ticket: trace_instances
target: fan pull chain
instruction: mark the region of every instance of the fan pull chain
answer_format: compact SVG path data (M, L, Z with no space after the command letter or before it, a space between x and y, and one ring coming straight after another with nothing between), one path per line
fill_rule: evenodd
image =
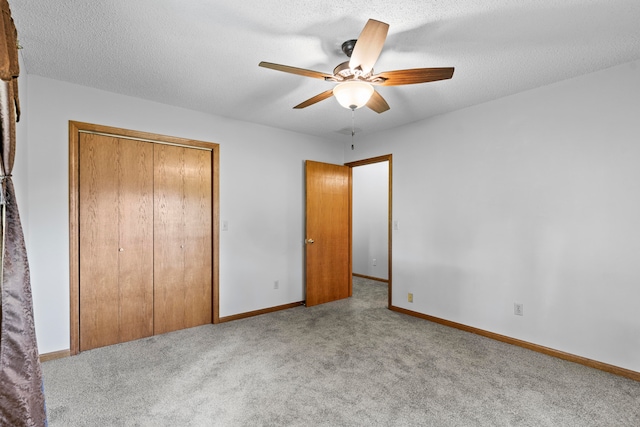
M354 144L355 126L355 108L353 108L352 111L352 133L351 131L352 140L351 149L354 150Z

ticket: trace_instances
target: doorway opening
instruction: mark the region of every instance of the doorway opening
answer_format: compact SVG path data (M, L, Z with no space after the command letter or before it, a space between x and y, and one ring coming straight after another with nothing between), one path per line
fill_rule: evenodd
M392 307L392 158L390 154L382 156L346 163L352 170L352 276L388 283L388 307Z

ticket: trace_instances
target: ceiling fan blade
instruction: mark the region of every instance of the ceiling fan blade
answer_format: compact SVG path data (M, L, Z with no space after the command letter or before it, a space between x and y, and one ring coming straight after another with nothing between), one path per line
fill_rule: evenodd
M363 74L367 74L371 71L381 52L388 33L389 25L380 21L369 19L359 36L353 50L349 64L349 67L353 70L361 68Z
M305 108L316 103L326 99L332 96L333 94L333 89L330 89L315 96L293 107L295 109L300 109Z
M374 111L378 113L382 113L390 109L389 105L383 97L376 91L374 91L370 99L367 103L366 106Z
M373 76L371 79L373 84L384 86L393 86L423 83L441 80L450 79L453 75L454 71L454 67L448 67L446 68L425 68L401 70L383 72ZM374 81L378 78L384 79L383 81L379 82Z
M268 68L279 71L286 72L307 77L317 78L325 80L327 78L333 78L333 75L321 72L299 68L267 62L262 61L259 64L260 67Z

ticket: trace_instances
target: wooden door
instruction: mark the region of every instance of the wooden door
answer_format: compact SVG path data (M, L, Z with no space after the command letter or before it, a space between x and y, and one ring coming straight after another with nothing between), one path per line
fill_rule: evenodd
M352 293L351 266L351 224L350 213L351 191L351 169L345 166L306 161L306 305L311 306L350 297Z
M81 134L79 148L79 220L81 232L79 245L80 261L80 317L79 322L81 351L152 335L153 307L153 273L152 269L153 247L152 173L153 149L151 144L92 134Z
M212 322L212 307L211 284L212 271L211 200L212 189L211 176L211 151L166 145L156 145L154 156L155 191L154 196L155 215L154 266L154 310L155 316L154 333L158 334L200 325Z
M129 140L120 140L119 147L120 170L119 215L119 274L120 298L119 303L121 315L120 324L120 343L153 335L153 257L153 225L153 147L151 143Z
M184 254L184 283L186 295L185 300L188 304L185 317L185 327L190 327L212 323L212 296L211 292L212 262L212 215L211 203L212 197L211 168L211 152L198 149L185 149L185 162L184 197L185 201L184 220L184 237L185 241Z

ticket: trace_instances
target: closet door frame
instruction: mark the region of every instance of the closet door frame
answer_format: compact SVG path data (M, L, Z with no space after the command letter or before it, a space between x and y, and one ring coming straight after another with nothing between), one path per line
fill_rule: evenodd
M219 144L215 143L111 127L74 121L69 121L69 189L70 287L70 354L75 355L79 353L79 341L80 333L79 329L80 299L80 265L79 178L79 168L80 164L79 151L81 133L91 133L120 138L137 140L157 144L163 144L208 150L212 153L211 171L212 177L211 211L212 265L212 323L219 323L219 173Z

